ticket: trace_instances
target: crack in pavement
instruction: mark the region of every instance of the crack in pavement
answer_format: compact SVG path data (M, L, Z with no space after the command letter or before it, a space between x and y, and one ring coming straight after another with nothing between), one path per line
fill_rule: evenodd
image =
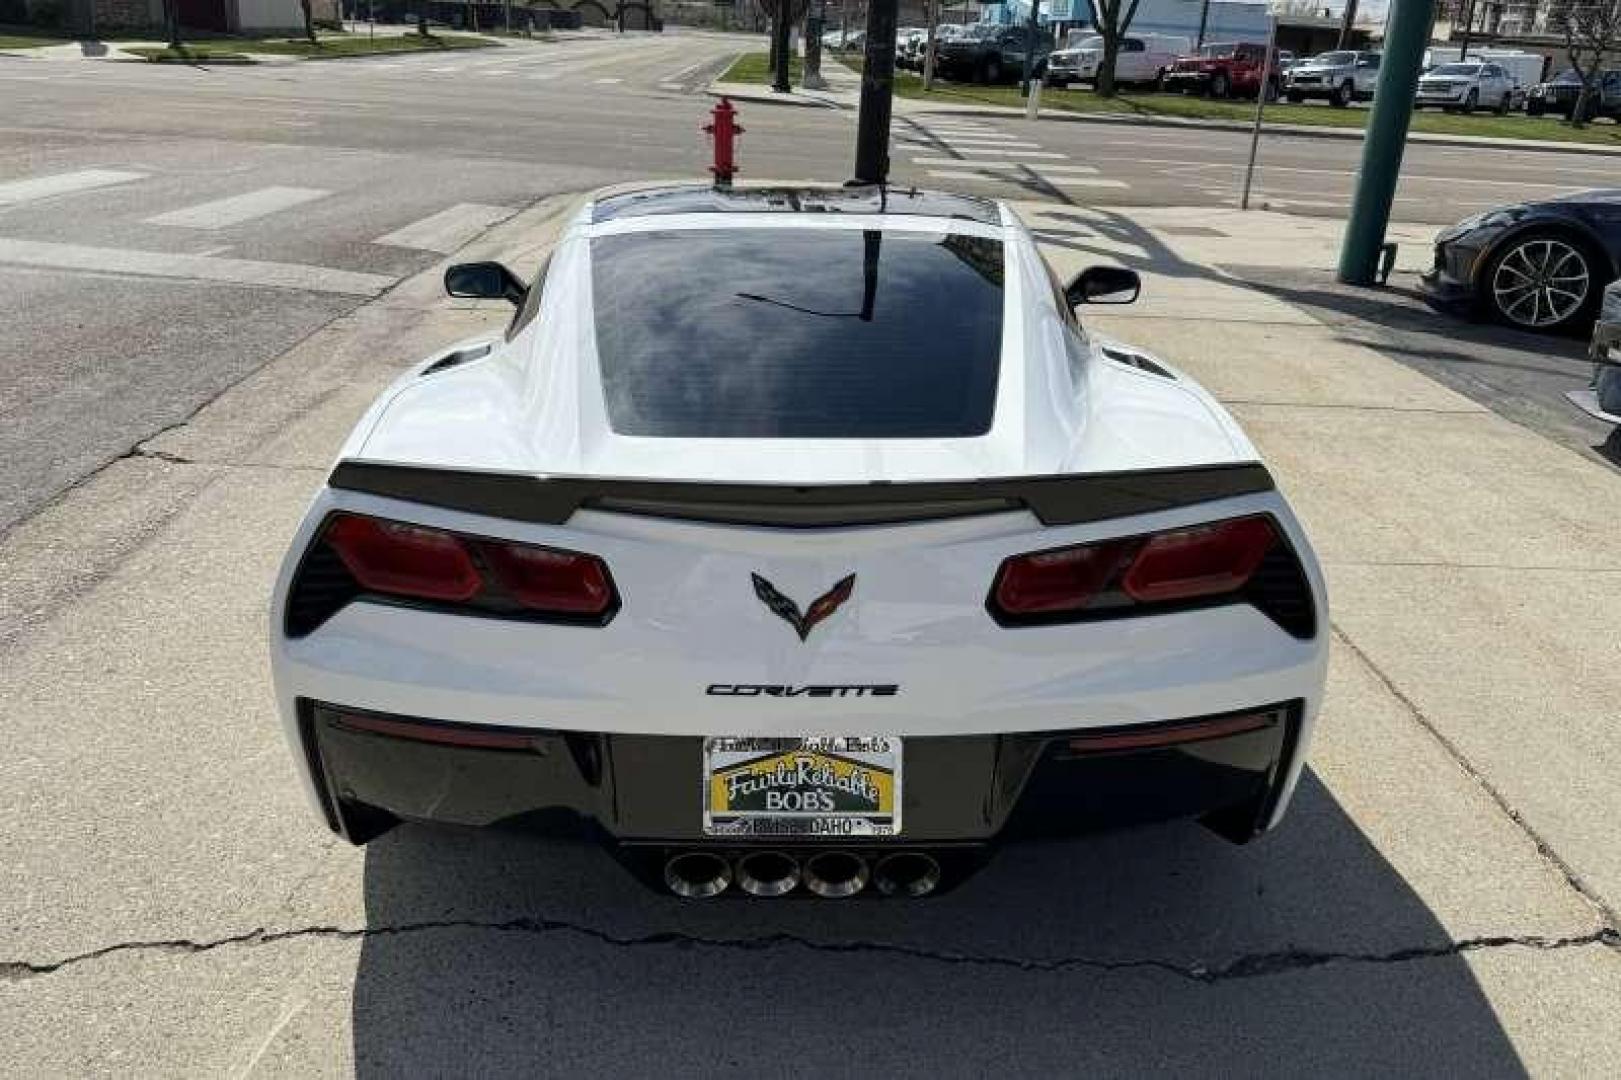
M1416 946L1383 953L1358 953L1296 948L1245 955L1219 965L1182 964L1156 959L1110 960L1086 957L1024 958L929 949L919 946L870 941L817 941L786 932L742 938L710 938L673 930L626 936L568 921L526 916L503 921L469 920L426 920L390 926L350 928L328 925L273 931L262 928L206 941L183 939L121 942L51 962L0 961L0 981L15 982L49 975L74 966L124 952L171 952L192 955L230 946L257 946L302 939L365 940L449 930L466 930L537 935L570 934L617 948L682 947L748 952L788 947L827 953L871 953L946 965L995 968L1032 973L1061 973L1075 969L1108 973L1135 970L1154 971L1205 985L1299 971L1336 963L1387 964L1449 958L1481 950L1514 947L1551 951L1600 945L1621 951L1621 932L1609 927L1574 936L1514 935L1482 936L1435 946Z

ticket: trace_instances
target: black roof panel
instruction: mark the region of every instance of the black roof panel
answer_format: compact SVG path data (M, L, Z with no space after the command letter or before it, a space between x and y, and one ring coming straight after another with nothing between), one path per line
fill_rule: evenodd
M847 188L726 188L693 185L642 190L604 198L593 205L593 223L647 216L708 213L831 213L945 217L998 226L1001 220L996 204L989 199L946 193L870 186Z

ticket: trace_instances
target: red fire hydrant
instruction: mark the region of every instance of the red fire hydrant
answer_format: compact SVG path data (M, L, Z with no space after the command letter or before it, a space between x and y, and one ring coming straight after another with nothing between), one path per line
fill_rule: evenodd
M729 187L736 171L735 148L736 137L745 131L737 122L737 111L727 98L723 97L714 107L711 122L702 129L711 135L714 149L714 164L710 167L718 186Z

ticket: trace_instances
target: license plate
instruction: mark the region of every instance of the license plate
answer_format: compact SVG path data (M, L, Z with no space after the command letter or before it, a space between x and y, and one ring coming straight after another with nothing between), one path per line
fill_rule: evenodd
M713 737L705 739L703 774L703 830L712 836L887 837L901 834L902 739L880 735L876 737L807 737L787 738Z

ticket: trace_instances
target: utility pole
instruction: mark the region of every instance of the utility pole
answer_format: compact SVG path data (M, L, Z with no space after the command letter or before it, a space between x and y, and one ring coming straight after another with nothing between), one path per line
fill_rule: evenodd
M922 78L925 92L931 90L934 70L934 57L938 20L939 8L943 0L926 0L927 18L927 28Z
M791 0L776 0L772 24L773 42L773 52L776 58L772 91L778 93L789 93L792 88L789 76L790 54L789 38L790 22L789 12Z
M1023 55L1021 90L1021 96L1029 97L1034 64L1034 54L1040 27L1039 20L1040 0L1030 0L1030 12Z
M1208 22L1210 0L1202 0L1199 25L1195 46L1195 53L1203 48Z
M1467 58L1475 12L1475 0L1468 0L1464 16L1464 25L1459 57L1460 61Z
M1388 224L1412 111L1412 106L1433 13L1434 0L1395 0L1384 44L1381 67L1365 138L1360 171L1338 266L1338 280L1351 285L1370 285L1375 281L1377 264Z
M866 26L865 53L859 109L854 184L886 184L889 164L888 155L893 93L894 61L898 0L869 0Z

